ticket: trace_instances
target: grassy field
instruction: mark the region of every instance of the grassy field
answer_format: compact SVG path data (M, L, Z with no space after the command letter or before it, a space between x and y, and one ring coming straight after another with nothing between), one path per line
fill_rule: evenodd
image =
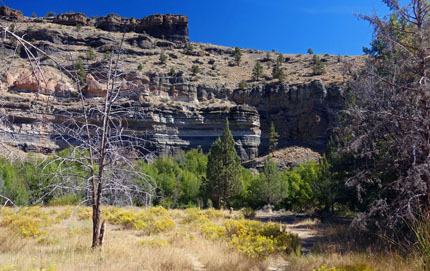
M107 222L104 245L102 249L90 250L91 232L90 208L84 207L66 206L64 207L34 207L17 209L9 208L1 208L0 225L0 270L171 270L334 270L362 271L371 270L385 271L419 270L419 260L411 256L406 258L397 256L392 253L387 254L347 251L339 245L340 238L334 237L346 228L327 227L315 222L304 220L281 226L277 223L246 220L240 212L229 213L225 211L191 209L183 210L167 210L160 207L150 208L124 208L104 207L102 216ZM301 244L305 239L312 240L312 247L305 251ZM353 265L355 269L342 269L346 265ZM268 214L256 216L267 220Z

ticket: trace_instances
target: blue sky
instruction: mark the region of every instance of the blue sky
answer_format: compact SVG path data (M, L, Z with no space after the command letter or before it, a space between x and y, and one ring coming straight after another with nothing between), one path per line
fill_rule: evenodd
M183 14L189 17L189 29L191 41L264 50L274 50L284 53L306 53L308 48L312 48L316 53L325 54L357 55L362 54L362 47L369 44L373 31L369 24L357 18L353 13L386 15L389 11L380 0L212 0L143 0L117 1L107 0L103 1L75 0L3 0L2 2L10 7L22 10L26 16L30 16L34 12L40 17L51 11L59 13L72 11L85 13L90 16L96 15L101 16L111 13L116 13L122 16L140 18L152 14L166 13L177 14Z

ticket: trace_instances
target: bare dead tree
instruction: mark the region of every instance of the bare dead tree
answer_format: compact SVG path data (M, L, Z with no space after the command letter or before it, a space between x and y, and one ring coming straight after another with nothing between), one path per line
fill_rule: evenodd
M134 111L128 100L123 98L122 94L125 90L132 91L120 67L122 46L124 38L110 59L108 67L100 72L104 77L102 83L103 99L92 99L87 97L82 90L81 82L75 71L67 69L58 61L22 38L9 31L6 27L0 26L1 30L16 40L24 49L28 56L28 61L32 71L37 80L39 90L46 80L38 58L31 49L36 51L52 60L60 71L75 82L78 93L78 98L73 104L57 100L53 97L52 102L57 105L54 114L55 119L40 119L50 128L56 139L67 151L56 153L50 158L42 162L43 168L49 174L51 182L44 187L46 192L42 195L41 199L55 193L63 193L67 191L83 194L85 199L89 201L92 208L93 235L92 242L92 248L101 247L103 240L105 223L101 221L101 208L103 203L118 204L122 203L134 204L133 199L137 198L144 204L149 205L155 192L155 186L150 177L140 172L135 158L142 158L146 139L129 129L127 119L138 119L144 117L141 113ZM54 166L53 172L48 170Z
M407 221L413 221L423 212L428 219L430 215L430 91L428 82L429 77L430 39L430 4L424 0L413 0L403 8L397 0L383 0L392 11L391 17L385 20L376 16L361 16L375 27L375 41L366 65L351 86L352 97L339 133L339 139L343 145L342 151L352 153L356 159L351 178L346 182L349 186L354 187L360 200L368 206L366 211L355 220L357 225L366 226L372 224L383 230L385 234L391 234Z

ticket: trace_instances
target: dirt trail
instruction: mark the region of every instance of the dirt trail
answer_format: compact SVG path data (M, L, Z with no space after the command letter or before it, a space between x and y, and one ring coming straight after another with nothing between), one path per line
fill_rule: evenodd
M190 260L192 266L192 270L195 271L204 271L206 270L206 266L202 263L199 261L198 257L197 257L189 252L190 251L183 250L183 254Z

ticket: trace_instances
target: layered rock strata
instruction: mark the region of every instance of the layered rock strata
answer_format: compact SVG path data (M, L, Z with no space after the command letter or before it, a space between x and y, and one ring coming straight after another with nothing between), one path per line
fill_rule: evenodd
M82 13L64 13L58 15L54 18L38 18L38 20L59 24L73 26L92 26L106 31L115 32L133 32L150 35L157 38L168 40L175 42L185 43L189 42L188 25L188 17L181 15L163 14L151 15L140 19L132 18L125 18L115 14L111 14L97 18L90 18ZM22 12L5 6L0 6L0 17L11 20L24 20L25 18Z
M20 51L19 57L13 57L18 53L16 45L12 38L6 37L0 47L0 113L8 117L12 125L0 129L0 140L23 150L49 153L65 146L53 129L54 125L65 121L62 111L79 112L79 91L84 93L89 104L95 106L101 103L107 87L106 78L111 59L123 37L119 70L120 78L117 82L121 87L121 104L126 105L128 113L123 116L131 132L138 134L149 141L146 148L159 154L177 154L182 150L198 147L208 152L211 145L222 133L227 117L241 158L245 161L267 153L269 128L272 121L280 135L278 147L295 146L307 146L317 151L324 150L330 135L330 129L336 124L336 114L344 106L343 88L345 77L340 57L325 55L320 57L326 66L327 74L319 76L312 75L312 56L286 55L282 64L287 78L283 84L270 76L276 54L256 50L244 49L240 67L234 64L233 49L209 44L192 43L192 48L184 48L184 43L171 41L188 41L187 17L171 15L155 15L143 19L123 18L115 14L92 20L82 13L61 14L54 18L19 18L19 12L0 9L0 24L14 26L17 34L25 38L57 60L63 65L61 69L49 58L32 49L31 53L39 58L42 74L30 70L25 49ZM257 61L264 63L264 74L261 81L252 80L252 69ZM81 65L79 80L82 87L78 88L74 82L77 78L77 62ZM199 66L200 73L191 72L194 66ZM160 59L163 54L168 58L164 64ZM162 40L153 37L157 36L165 35ZM246 86L238 87L243 80ZM85 26L78 30L76 25ZM91 48L93 56L88 57Z

